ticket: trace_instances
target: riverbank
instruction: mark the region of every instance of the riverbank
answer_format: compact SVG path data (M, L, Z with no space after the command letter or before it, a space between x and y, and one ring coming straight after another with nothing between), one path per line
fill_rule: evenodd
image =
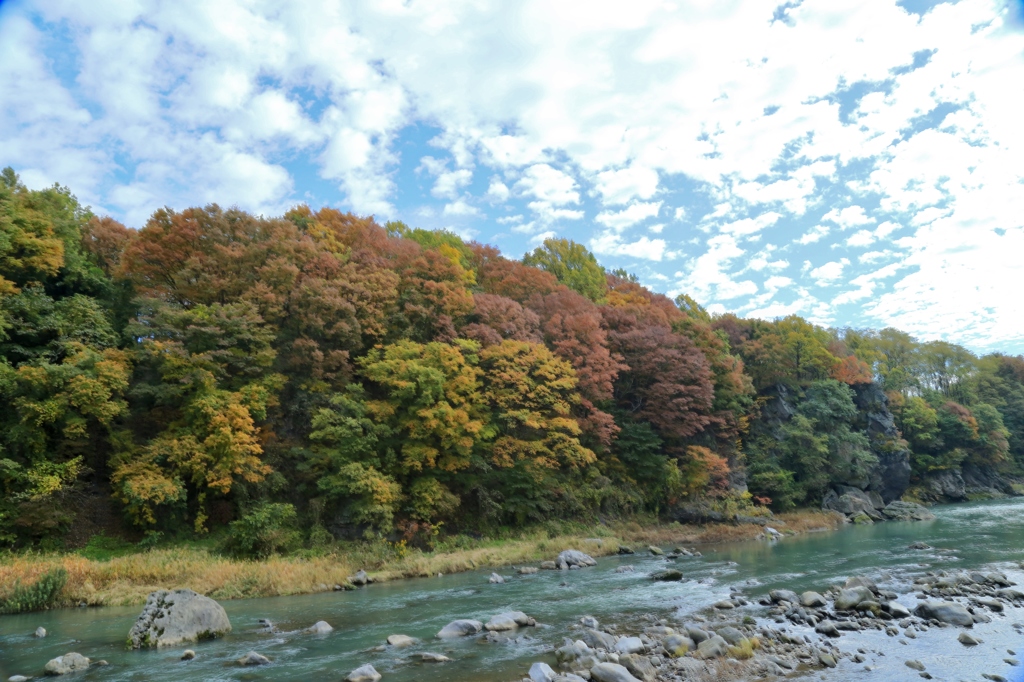
M616 553L620 545L631 547L680 544L702 545L755 539L764 529L756 524L713 524L705 526L624 521L584 528L581 532L554 534L538 529L505 539L475 539L462 537L439 551L427 552L382 542L342 545L320 552L256 561L229 558L207 548L184 545L161 548L102 559L90 558L80 553L14 553L0 556L0 602L7 598L16 585L30 585L49 572L63 567L68 578L51 607L141 605L152 590L186 587L219 600L309 594L328 591L347 584L349 577L363 568L376 581L429 576L552 559L561 550L572 546L596 557ZM777 515L770 524L784 534L794 535L836 529L843 520L831 512L807 510Z

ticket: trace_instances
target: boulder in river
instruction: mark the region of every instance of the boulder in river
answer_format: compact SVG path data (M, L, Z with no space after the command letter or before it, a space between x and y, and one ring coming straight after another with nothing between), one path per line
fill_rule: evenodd
M676 569L667 569L658 571L651 574L651 579L658 581L678 581L683 579L683 575L682 572Z
M420 660L423 662L448 662L452 660L448 657L441 654L428 652L424 652L420 654Z
M387 644L396 648L402 648L414 645L418 640L403 634L392 634L387 639Z
M479 633L483 628L483 624L479 621L467 619L459 619L451 622L443 628L437 633L436 637L442 639L447 639L473 635Z
M624 666L613 663L605 662L595 665L590 671L592 680L599 682L640 682Z
M320 620L305 630L305 632L312 634L324 635L330 632L334 629L328 622Z
M882 515L892 520L911 521L920 521L933 520L937 517L920 504L899 500L895 500L881 510Z
M648 551L653 555L658 556L662 556L664 553L662 549L656 546L648 546Z
M484 626L487 631L503 631L512 630L522 626L536 626L536 621L522 612L516 611L502 613L492 617Z
M590 556L578 550L571 549L560 552L556 560L558 567L563 570L574 566L583 567L595 566L597 562Z
M927 619L964 627L973 627L974 619L964 606L953 602L921 602L914 611L915 615Z
M21 675L13 675L8 678L7 682L28 682L31 678Z
M372 665L368 664L360 667L352 671L345 679L346 682L378 682L383 677L375 669Z
M795 605L799 603L799 597L795 592L783 589L779 589L770 591L769 596L773 603L777 603L781 601L785 601Z
M534 662L531 667L528 674L531 682L553 682L557 679L558 675L548 664L541 662Z
M493 571L488 580L489 584L502 584L505 582L504 578L500 575L494 572Z
M982 643L981 640L971 635L966 632L961 632L958 637L958 641L962 644L966 646L976 646Z
M517 569L517 573L524 575L534 574L538 573L539 568L533 567L521 567Z
M186 588L172 591L161 590L150 594L144 607L128 635L128 647L137 649L141 648L174 646L217 637L231 631L232 627L224 609L214 600Z
M196 659L196 654L194 650L190 649L185 649L182 653L180 660L187 661Z
M826 599L819 593L812 591L805 591L800 597L800 602L801 606L809 608L819 608L827 605Z
M599 621L595 618L591 616L582 616L579 621L581 625L586 628L595 629L599 628Z
M868 587L862 586L858 586L840 590L835 599L835 609L841 611L854 609L863 602L874 600L874 595Z
M257 666L270 664L271 660L265 656L254 651L250 651L238 660L237 663L242 666Z
M88 669L91 663L90 659L76 652L70 652L55 658L46 663L44 670L47 675L61 675L73 673Z
M355 575L348 577L348 581L353 585L362 586L372 583L373 579L363 570L359 570Z
M603 649L609 651L613 651L616 643L616 638L610 634L593 629L586 629L580 639L590 647L597 649Z
M37 627L33 635L38 638L45 638L47 635L47 631L42 627Z

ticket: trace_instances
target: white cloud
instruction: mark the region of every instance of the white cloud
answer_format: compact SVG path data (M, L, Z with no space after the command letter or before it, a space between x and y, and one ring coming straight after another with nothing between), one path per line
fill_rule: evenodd
M834 284L842 277L845 266L849 265L850 260L843 258L838 261L832 261L809 271L810 276L815 280L818 286L826 286Z
M594 184L595 188L600 195L603 203L607 205L619 205L624 204L636 198L645 199L651 198L657 189L659 181L658 173L651 168L637 167L603 171L597 174Z
M482 215L478 208L469 204L465 199L461 198L446 204L443 210L443 215L450 216L475 216Z
M666 254L666 242L661 239L651 239L644 236L633 242L623 242L617 233L611 232L606 232L590 241L591 248L596 255L623 256L643 259L657 262L662 260Z
M840 209L833 209L824 215L822 220L830 221L835 223L843 229L847 229L875 221L866 215L865 211L862 206L855 205Z
M620 231L646 219L655 217L659 214L662 202L634 202L623 210L614 212L604 212L597 215L595 221L615 231Z
M493 201L500 203L506 202L511 193L508 187L499 178L492 178L487 191L487 197Z
M806 232L795 241L800 244L805 245L817 242L830 233L830 228L825 225L817 225Z
M523 195L534 197L541 202L550 205L558 206L566 204L578 204L580 199L577 182L570 175L547 164L534 164L525 170L522 177L515 183L515 189Z
M431 191L432 195L441 198L453 199L458 196L459 192L471 182L472 178L472 171L465 169L457 169L459 170L441 172L436 178L434 186Z

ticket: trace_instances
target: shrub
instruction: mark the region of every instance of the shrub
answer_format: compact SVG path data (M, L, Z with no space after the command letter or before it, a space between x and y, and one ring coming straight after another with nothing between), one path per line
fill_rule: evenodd
M240 519L230 524L231 532L225 543L225 550L240 556L264 559L276 553L282 553L296 548L301 543L301 536L295 527L297 517L294 505L285 503L262 503L246 514Z
M65 585L68 577L67 571L63 567L59 567L44 574L33 584L27 587L23 586L19 583L15 583L13 589L8 597L0 601L0 613L12 614L43 610L53 607Z

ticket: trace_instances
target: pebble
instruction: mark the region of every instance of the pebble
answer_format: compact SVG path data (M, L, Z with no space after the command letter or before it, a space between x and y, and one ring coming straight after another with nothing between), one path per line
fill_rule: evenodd
M905 661L905 665L910 668L919 671L925 671L925 666L920 661L914 660Z

